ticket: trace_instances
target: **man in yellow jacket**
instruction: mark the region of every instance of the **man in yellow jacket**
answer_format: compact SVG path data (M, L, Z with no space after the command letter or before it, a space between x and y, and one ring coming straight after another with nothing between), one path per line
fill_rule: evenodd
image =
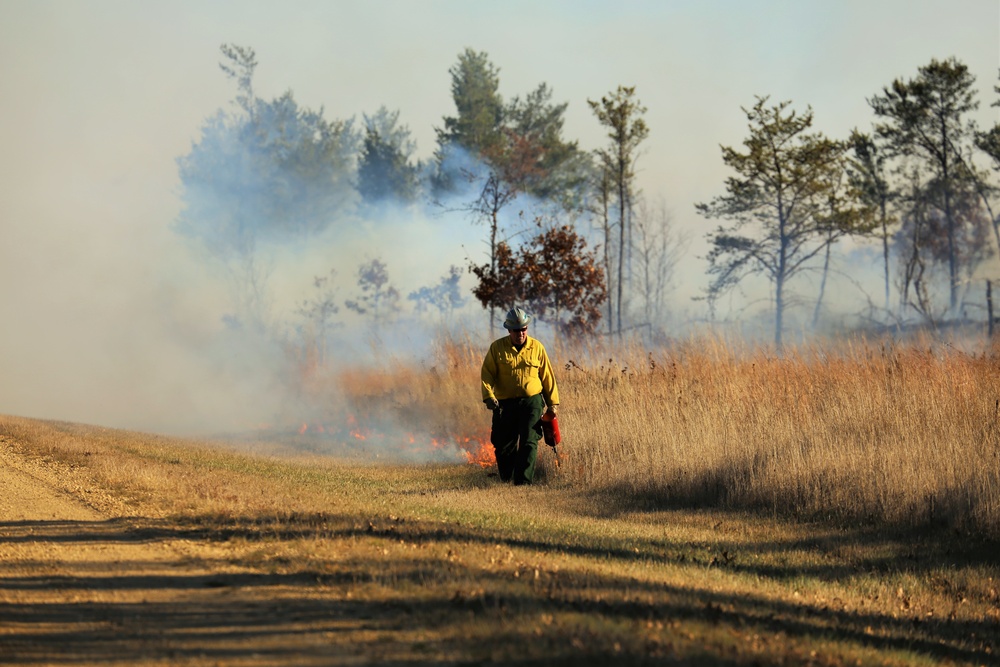
M545 409L554 416L559 402L558 390L552 367L544 347L539 341L527 335L527 326L531 318L522 308L514 307L507 314L503 325L510 334L493 342L484 359L481 372L483 402L493 413L492 419L491 442L494 446L500 480L529 485L533 478L537 454L538 442L542 434L541 417Z

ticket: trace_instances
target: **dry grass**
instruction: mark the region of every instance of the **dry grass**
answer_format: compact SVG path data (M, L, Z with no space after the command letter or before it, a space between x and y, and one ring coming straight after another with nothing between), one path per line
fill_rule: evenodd
M554 351L562 400L561 424L568 462L560 479L602 495L608 506L621 508L712 507L755 511L766 515L905 526L943 524L996 538L1000 531L1000 360L993 354L970 355L943 344L928 343L900 346L859 342L789 350L779 356L765 350L742 349L700 339L653 351L636 348ZM382 370L349 370L337 379L363 420L390 413L403 422L438 433L483 433L487 420L478 402L480 351L465 341L444 343L434 367L418 368L394 361Z
M639 503L701 505L758 510L788 516L915 525L942 522L996 537L1000 535L1000 419L1000 363L991 356L972 356L949 349L855 347L833 351L805 349L777 357L760 353L737 355L720 348L690 345L649 357L644 366L573 369L565 374L568 425L582 419L587 426L574 441L583 483L599 488L615 490Z

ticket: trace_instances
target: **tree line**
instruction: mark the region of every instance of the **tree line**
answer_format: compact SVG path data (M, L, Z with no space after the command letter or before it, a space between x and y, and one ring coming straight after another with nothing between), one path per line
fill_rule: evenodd
M903 318L912 313L932 324L957 316L975 273L1000 249L1000 221L994 212L1000 151L998 124L981 131L969 116L978 108L973 77L964 64L954 58L921 66L913 79L897 79L867 100L875 116L871 130L855 129L841 141L812 131L813 109L796 112L788 101L772 104L767 97L759 97L753 107L745 110L750 132L741 150L723 147L722 159L734 174L726 181L724 194L696 207L707 218L726 222L710 234L708 299L716 299L754 273L766 276L773 288L775 343L781 345L790 283L805 271L821 271L822 277L815 311L818 317L834 244L847 236L875 238L882 246L885 303L878 308L881 320ZM892 259L897 263L898 304L891 303Z
M296 243L338 225L348 226L400 207L427 207L464 216L485 227L484 256L449 268L437 284L414 288L407 296L416 313L450 314L467 302L458 284L466 272L476 281L470 294L487 311L491 327L510 305L527 304L538 318L568 337L599 332L617 336L636 326L661 327L670 319L668 300L678 260L690 238L678 231L662 201L659 206L637 188L636 165L650 132L636 88L624 86L587 102L596 122L606 130L606 145L586 151L563 134L566 103L556 103L547 83L507 101L499 94L500 72L485 53L466 48L449 71L455 114L442 119L433 156L424 162L415 157L415 142L396 112L382 107L360 120L326 120L322 112L301 108L290 91L270 101L254 91L255 52L250 48L223 44L221 70L237 86L234 104L208 118L190 152L178 159L183 207L175 229L197 241L237 277L236 311L249 323L266 319L266 276L257 251L262 245ZM1000 249L1000 221L994 211L1000 165L1000 124L980 130L969 118L978 106L973 76L954 58L920 67L915 78L896 80L868 100L875 118L872 127L835 140L812 130L814 112L761 96L745 110L749 132L741 148L722 147L722 160L730 171L719 196L695 207L702 216L718 223L709 233L706 300L712 311L719 298L755 275L770 284L775 341L780 347L797 277L808 272L822 275L813 318L819 319L835 246L843 238L875 239L882 247L885 299L875 316L883 321L915 314L932 323L956 315L973 274ZM357 267L354 297L340 298L336 272L315 279L316 294L297 311L315 330L326 331L342 306L379 323L392 319L402 310L402 295L390 281L387 266L378 257ZM895 281L900 302L891 304L891 282Z

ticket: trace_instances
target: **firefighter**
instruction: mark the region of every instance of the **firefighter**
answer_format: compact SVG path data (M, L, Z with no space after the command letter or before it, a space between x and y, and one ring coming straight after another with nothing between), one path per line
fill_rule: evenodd
M492 412L491 442L494 446L499 476L502 481L511 481L515 484L530 484L533 478L539 440L542 434L541 418L544 410L554 416L560 399L552 366L541 342L526 335L531 316L519 307L513 307L506 315L504 326L509 335L493 341L484 359L481 372L483 402Z

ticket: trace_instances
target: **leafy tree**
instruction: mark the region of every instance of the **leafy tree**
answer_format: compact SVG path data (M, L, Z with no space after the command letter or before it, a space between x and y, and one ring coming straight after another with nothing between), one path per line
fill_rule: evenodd
M731 221L710 234L709 273L715 277L708 290L709 299L713 300L749 275L762 274L774 285L775 322L775 345L781 347L785 309L788 302L787 283L839 236L854 230L837 222L840 218L830 207L843 167L844 146L817 133L808 133L814 119L811 107L802 115L788 109L790 101L767 107L768 97L759 97L751 110L743 109L749 122L750 136L744 140L745 153L729 147L722 147L723 162L736 173L725 181L727 194L695 207L705 218Z
M600 308L607 296L604 276L595 252L587 250L585 240L570 227L565 225L542 231L515 252L506 241L500 242L497 249L497 271L492 271L489 265L471 265L470 270L479 281L472 293L484 306L504 310L518 303L528 303L539 320L553 325L564 335L575 336L592 333L600 323Z
M345 306L361 315L368 315L376 329L400 312L400 294L397 288L391 285L386 264L377 258L358 266L358 281L359 293L356 298L345 301Z
M444 118L444 129L438 129L437 173L433 181L435 193L457 192L459 184L469 184L473 199L460 206L478 222L486 222L489 228L487 244L489 257L488 269L498 280L498 244L501 240L502 211L524 192L569 208L578 203L579 185L587 175L589 160L574 143L562 139L563 117L568 104L552 104L552 91L544 83L523 98L517 96L507 105L499 93L499 71L484 53L466 49L459 57L457 64L449 70L457 116ZM491 328L495 322L495 306L488 307Z
M423 287L410 293L407 298L415 303L416 313L422 313L432 308L436 309L442 318L448 318L458 309L464 306L466 300L462 295L459 283L463 272L460 267L452 265L446 275L442 277L438 284L432 287Z
M252 78L255 62L253 50L224 45L223 54L237 61L222 65L222 69L239 83L237 101L242 113L226 114L220 111L203 126L201 140L193 145L189 154L178 159L184 207L176 226L181 233L200 239L217 254L244 253L258 241L282 243L326 228L343 210L353 205L353 168L358 139L349 122L324 120L322 113L299 108L290 91L269 102L253 96Z
M503 121L504 105L499 92L499 71L490 61L487 54L467 48L459 56L457 64L450 68L452 97L456 106L457 116L444 118L444 128L437 129L438 147L436 157L438 168L434 182L435 190L440 193L453 191L460 176L460 166L455 164L456 153L464 151L475 158L492 148L501 138L500 130Z
M470 262L468 270L475 276L478 282L471 292L491 314L491 326L493 313L498 310L504 311L521 302L524 290L517 258L514 251L507 241L499 241L496 247L491 262L479 265Z
M584 184L592 168L590 157L586 152L579 150L577 142L564 140L562 134L565 112L569 103L555 104L551 102L552 90L544 82L523 98L516 97L505 107L504 126L510 132L534 144L537 163L536 170L538 177L527 184L527 191L542 200L554 201L567 209L579 207Z
M993 126L982 132L977 132L976 139L976 146L992 159L994 170L1000 171L1000 121L995 121ZM991 104L992 107L1000 107L1000 98ZM1000 96L1000 85L994 85L994 91Z
M979 136L977 140L977 146L993 160L993 168L1000 171L1000 123L997 123L991 128Z
M943 61L932 59L929 65L919 68L917 77L909 81L897 79L868 101L875 113L883 121L875 126L878 136L887 141L897 155L919 161L933 174L932 205L941 212L947 241L947 259L949 279L949 311L955 313L959 302L960 272L960 257L958 219L956 200L971 181L972 176L961 158L963 150L975 133L975 127L966 116L979 107L974 98L974 77L965 65L953 58Z
M219 48L226 60L219 64L220 69L231 79L236 80L238 91L234 102L242 109L248 118L253 119L258 101L253 91L253 75L258 63L252 48L231 44L224 44Z
M607 297L605 278L595 252L587 250L585 240L569 225L544 230L521 249L519 270L525 281L523 301L529 303L540 320L552 324L564 335L575 337L595 332L601 318L600 308Z
M475 153L482 153L496 143L503 118L503 102L499 92L499 69L492 64L485 52L475 52L467 47L458 59L458 63L449 70L452 80L452 96L457 108L457 116L444 118L445 129L438 134L447 142L456 142Z
M411 157L415 149L415 142L411 139L409 128L398 124L399 111L390 112L383 106L372 116L364 116L365 133L358 168L358 190L365 204L374 205L386 200L407 203L416 200L418 189L418 165L411 163Z
M579 204L579 188L589 169L589 157L578 149L577 143L564 140L562 134L567 103L553 104L551 89L543 83L523 97L514 97L508 105L499 94L499 70L490 61L486 53L466 49L459 57L457 64L449 70L452 78L451 90L458 116L445 117L443 130L438 128L437 173L434 179L435 193L440 194L454 192L464 182L481 180L484 176L478 165L485 161L487 171L509 169L502 162L509 154L509 145L515 136L519 142L533 144L536 178L522 183L523 190L543 200L556 202L568 208Z
M639 146L648 136L649 130L642 116L647 109L635 98L635 87L619 86L615 93L602 97L600 101L588 100L588 103L602 125L608 128L609 147L597 151L597 161L600 169L604 171L615 189L618 207L617 274L615 287L616 323L618 334L622 332L623 294L626 240L628 234L629 214L635 191L635 167ZM604 241L607 247L613 242L609 234Z

